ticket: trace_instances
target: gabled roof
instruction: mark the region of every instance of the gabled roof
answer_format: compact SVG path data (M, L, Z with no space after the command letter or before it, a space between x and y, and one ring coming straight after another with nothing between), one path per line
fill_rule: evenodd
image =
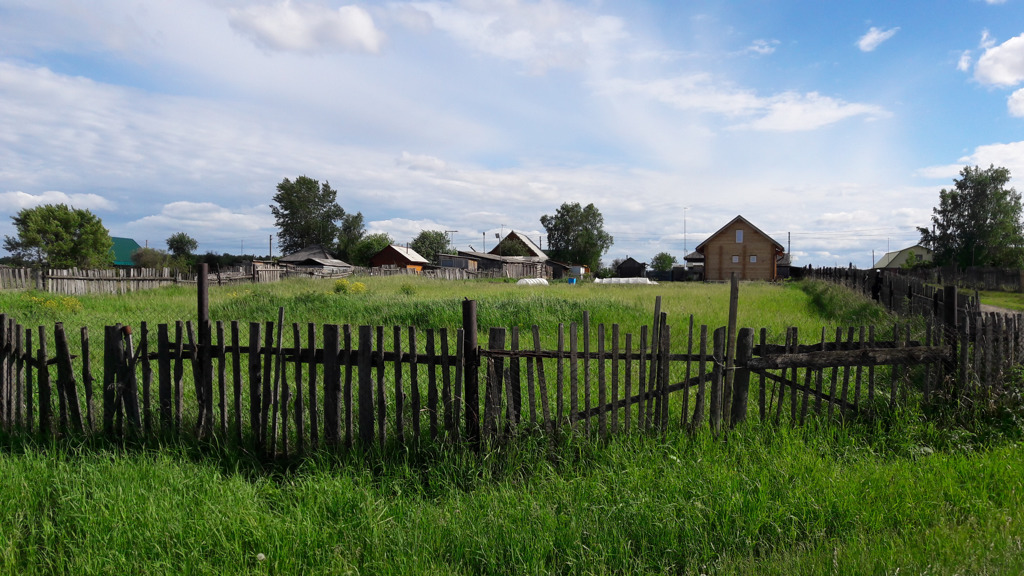
M696 247L695 251L703 254L703 249L707 243L738 221L749 227L757 233L771 240L774 246L780 251L784 251L785 249L783 245L776 241L740 215L737 216L708 237L707 239Z
M429 261L412 249L396 245L391 245L390 248L398 252L410 262L415 263L429 264Z
M888 252L883 256L874 264L873 268L883 268L887 267L902 254L912 250L914 250L915 254L919 254L927 259L930 259L932 254L932 250L919 244L908 247L896 251Z
M134 264L131 257L133 253L142 247L133 239L118 237L111 237L113 243L111 248L112 262L115 266L131 266Z
M501 245L503 243L510 238L517 239L525 246L532 256L542 258L546 258L547 256L529 237L513 230L501 240L499 242L490 252L492 254L498 254L498 249Z
M350 267L350 264L334 258L320 245L314 244L279 259L281 263L298 265L303 264L317 264L330 267Z

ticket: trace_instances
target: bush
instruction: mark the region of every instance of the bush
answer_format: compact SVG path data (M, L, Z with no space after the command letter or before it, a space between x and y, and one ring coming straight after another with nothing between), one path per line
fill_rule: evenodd
M359 294L367 291L366 285L361 282L351 282L345 278L335 281L334 292L338 294Z

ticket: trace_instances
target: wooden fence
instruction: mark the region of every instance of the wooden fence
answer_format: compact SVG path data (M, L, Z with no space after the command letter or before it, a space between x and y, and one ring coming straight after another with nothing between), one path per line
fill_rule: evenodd
M197 284L198 273L181 273L169 268L156 269L142 268L78 269L80 268L60 269L0 268L0 289L22 290L33 289L43 290L49 293L75 296L89 294L121 294L179 284ZM248 266L208 272L211 282L219 285L239 283L262 283L280 281L284 270L272 262L255 261Z
M610 434L707 426L716 432L747 419L750 398L757 398L756 416L767 422L801 423L811 411L826 417L856 417L954 387L961 393L983 393L1001 385L1000 375L1018 364L1023 352L1019 329L996 318L978 328L979 339L971 344L964 331L949 342L939 326L930 327L922 340L912 338L908 326L895 326L885 340L875 327L849 327L802 343L795 328L787 329L785 345L768 344L765 330L696 327L692 317L673 328L656 300L654 322L637 333L624 333L618 325L592 325L588 315L543 337L538 329L489 328L485 345L477 346L475 302L465 301L462 327L420 330L414 327L285 324L283 308L276 321L244 324L238 322L192 323L106 327L100 353L91 349L93 335L83 328L70 336L62 324L32 329L0 316L0 425L11 434L105 435L114 438L199 437L275 455L357 446L367 448L442 442L479 446L503 441L522 433Z

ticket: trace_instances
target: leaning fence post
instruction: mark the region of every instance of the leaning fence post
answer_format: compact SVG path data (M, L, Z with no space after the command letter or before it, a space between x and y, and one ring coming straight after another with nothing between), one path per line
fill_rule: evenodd
M727 338L725 360L725 377L723 393L723 418L727 427L730 423L730 415L729 410L732 403L734 380L734 357L736 353L736 337L739 288L738 278L735 272L732 272L730 282L730 295Z

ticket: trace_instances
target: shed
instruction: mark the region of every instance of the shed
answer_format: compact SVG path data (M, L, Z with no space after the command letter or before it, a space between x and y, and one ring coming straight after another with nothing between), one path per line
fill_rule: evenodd
M616 275L621 278L636 278L645 277L647 263L642 263L631 257L627 257L626 259L619 263L616 269Z
M758 280L773 281L778 278L777 262L786 254L783 245L773 239L742 216L738 215L696 247L696 251L704 256L704 278L708 281L726 281L735 272L740 280Z
M332 256L320 245L314 244L279 259L279 263L296 271L302 272L336 274L344 274L352 271L353 266Z
M371 267L377 267L392 266L419 271L429 265L429 261L412 249L400 246L392 245L386 247L371 258Z

